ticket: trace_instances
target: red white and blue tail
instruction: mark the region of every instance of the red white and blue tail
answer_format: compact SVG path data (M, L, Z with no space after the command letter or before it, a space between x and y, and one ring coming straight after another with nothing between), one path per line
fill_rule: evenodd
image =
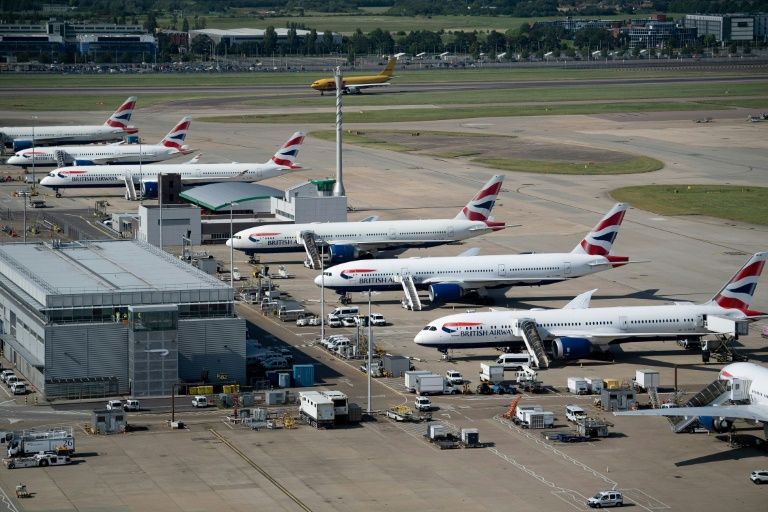
M504 177L503 175L494 175L456 216L455 220L489 221L490 214L501 188ZM503 228L503 223L493 223L500 224Z
M137 97L131 96L124 102L120 106L103 124L115 128L119 128L123 130L127 133L136 133L138 130L134 127L129 126L128 124L130 120L137 101Z
M582 240L571 252L575 254L585 254L608 257L617 236L626 211L629 205L625 203L616 203L605 215L599 222Z
M183 145L184 140L191 123L192 117L190 116L186 116L160 141L160 145L177 150L181 152L187 149L187 147Z
M305 137L305 133L301 132L295 132L288 140L273 156L270 160L278 166L285 167L292 169L300 169L301 167L296 161L300 149Z
M709 302L717 303L721 307L725 309L736 309L741 311L747 316L760 316L765 314L759 312L750 310L749 307L753 298L761 274L768 258L768 252L761 252L753 255L747 262Z

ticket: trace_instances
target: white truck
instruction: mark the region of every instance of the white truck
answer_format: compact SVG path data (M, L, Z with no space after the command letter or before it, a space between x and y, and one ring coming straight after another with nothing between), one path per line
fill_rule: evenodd
M327 426L333 425L335 418L335 410L334 401L318 391L299 392L300 403L299 414L305 422L317 428Z
M650 388L658 388L660 383L660 377L658 371L650 369L637 369L634 384L636 389L642 391L646 391Z
M29 457L20 457L9 459L4 461L8 469L12 469L30 467L42 467L71 464L72 462L69 456L65 455L59 455L51 453L39 453Z
M504 381L504 372L505 368L504 365L482 363L480 364L481 370L479 376L481 382L485 382L493 384L497 384Z
M420 395L439 394L443 394L445 390L445 380L441 375L429 374L424 375L417 375L415 378L415 384L414 388L416 393Z
M25 431L20 434L13 437L8 443L7 453L9 457L14 457L35 454L41 452L52 452L58 454L72 454L75 450L75 442L72 427L62 427L46 431Z
M567 384L569 392L575 394L581 395L585 395L590 393L590 387L585 379L581 377L569 377L567 380Z
M552 412L544 411L525 411L523 414L523 418L520 422L521 426L525 428L536 429L551 428L554 424L554 415Z
M413 370L404 372L404 385L408 390L410 392L415 392L416 377L420 375L428 375L433 373L426 370Z
M525 418L527 413L532 412L543 412L543 407L539 405L524 405L522 406L518 406L516 410L515 417L516 422L522 423Z

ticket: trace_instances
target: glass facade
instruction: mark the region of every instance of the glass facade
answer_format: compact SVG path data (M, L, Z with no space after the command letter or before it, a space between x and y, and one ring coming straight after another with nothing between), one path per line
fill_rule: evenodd
M96 308L89 307L81 308L49 309L45 311L45 324L93 323L128 322L129 316L128 307L112 307ZM218 302L214 303L196 303L178 304L178 319L225 318L234 316L233 306L232 302Z

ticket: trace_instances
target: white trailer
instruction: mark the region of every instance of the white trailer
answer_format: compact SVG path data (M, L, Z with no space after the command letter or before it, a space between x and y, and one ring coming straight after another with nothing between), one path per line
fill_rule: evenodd
M335 408L333 400L324 395L323 393L314 391L308 392L300 392L300 415L306 422L315 427L320 427L333 425L335 418Z
M415 392L416 377L420 375L428 375L433 373L425 370L414 370L412 371L408 371L404 373L404 384L409 392Z
M425 375L419 375L415 376L415 390L418 395L440 394L444 393L445 385L443 375L427 374Z
M539 405L525 405L523 406L518 406L516 412L516 420L522 423L528 413L537 411L539 412L543 411L543 407Z
M635 383L635 387L644 390L651 388L658 388L660 381L659 372L651 369L636 369Z
M525 414L525 418L522 423L522 426L533 429L537 429L552 428L554 424L554 415L552 412L544 411L530 411Z
M505 368L504 365L498 364L494 364L480 363L481 370L479 373L479 377L481 381L493 384L497 384L504 381L504 372Z
M567 381L568 389L570 393L582 395L583 394L589 394L590 390L586 380L581 377L569 377Z
M592 394L596 394L598 395L602 393L603 385L603 379L600 377L592 376L583 378L587 383L589 387L589 392Z

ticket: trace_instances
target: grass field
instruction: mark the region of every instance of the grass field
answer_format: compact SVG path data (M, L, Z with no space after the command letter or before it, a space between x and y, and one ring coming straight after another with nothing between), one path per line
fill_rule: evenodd
M768 188L760 187L700 185L690 185L658 185L627 187L614 190L610 193L616 200L629 203L635 207L662 215L701 215L768 226Z
M527 105L515 106L505 105L447 108L416 108L345 112L344 119L346 123L371 123L412 122L485 117L598 114L628 112L683 111L711 110L718 108L714 105L694 102L668 102L662 101L651 103L633 102L578 104ZM266 114L199 117L199 121L227 123L231 122L246 123L334 124L336 115L330 111L326 113L313 112L290 114Z
M508 171L553 174L580 175L607 175L641 173L656 171L663 167L663 163L653 158L641 156L632 158L621 162L571 162L497 158L476 158L471 161L494 168Z

